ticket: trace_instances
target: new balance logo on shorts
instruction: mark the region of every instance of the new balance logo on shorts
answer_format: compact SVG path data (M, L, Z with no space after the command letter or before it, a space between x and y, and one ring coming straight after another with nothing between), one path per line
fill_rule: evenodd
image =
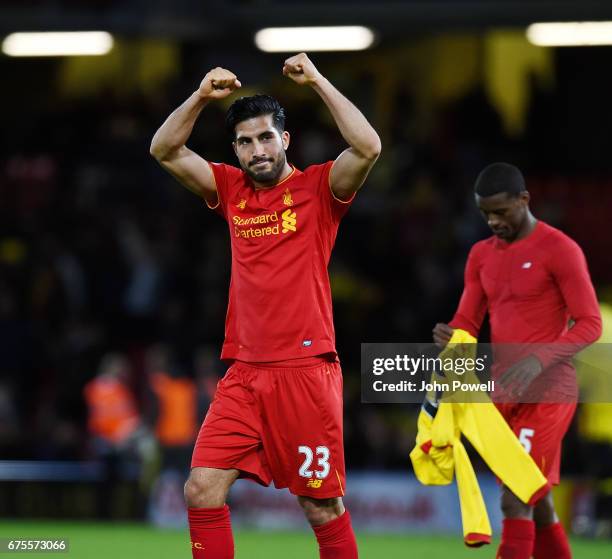
M311 479L307 482L306 486L311 488L318 489L322 486L324 480L320 479Z

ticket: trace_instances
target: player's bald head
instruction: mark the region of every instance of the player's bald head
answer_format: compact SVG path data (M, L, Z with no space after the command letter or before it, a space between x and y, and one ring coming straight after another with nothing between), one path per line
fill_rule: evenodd
M484 168L478 176L475 183L474 188L475 193L480 197L486 197L493 196L497 194L505 193L510 196L515 197L526 191L525 180L522 173L516 166L503 162L497 162L491 164Z

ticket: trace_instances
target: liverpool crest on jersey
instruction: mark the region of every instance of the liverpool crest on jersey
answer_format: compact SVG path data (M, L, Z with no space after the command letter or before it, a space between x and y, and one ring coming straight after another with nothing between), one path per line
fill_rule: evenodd
M283 194L283 204L287 206L292 206L293 202L292 197L290 192L287 187L285 191Z

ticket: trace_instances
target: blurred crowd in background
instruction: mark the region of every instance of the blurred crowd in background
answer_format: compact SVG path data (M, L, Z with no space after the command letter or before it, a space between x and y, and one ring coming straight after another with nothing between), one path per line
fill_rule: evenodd
M196 88L204 73L216 63L211 53L199 60L185 48L183 70L154 90L123 93L105 89L77 98L60 95L53 87L54 73L48 64L33 78L21 69L16 82L45 90L7 96L0 136L0 456L4 459L82 460L104 456L109 448L156 439L164 450L164 459L187 471L190 448L225 365L218 358L223 337L230 267L227 225L198 199L168 177L149 155L149 141L165 117ZM345 376L345 435L347 463L351 469L409 469L408 454L414 443L416 406L370 405L360 403L360 342L429 342L433 325L451 318L462 289L465 259L471 244L489 234L474 205L470 189L479 170L494 160L507 160L524 169L533 198L534 214L572 235L584 248L601 301L610 300L609 212L612 207L612 165L608 137L612 119L610 49L599 49L596 55L569 48L554 55L554 87L542 88L535 80L529 84L525 125L519 134L509 134L499 113L479 81L461 95L422 114L410 75L389 85L385 110L392 118L378 123L372 89L380 74L367 66L354 81L341 74L342 55L324 58L319 68L361 107L381 133L384 153L341 226L330 267L338 349ZM288 159L299 167L335 158L345 145L318 96L264 74L259 82L252 66L234 57L232 69L241 79L241 69L249 75L247 94L258 91L276 95L287 110L287 129L293 134ZM188 145L211 161L235 162L224 128L224 105L207 106ZM581 450L586 443L575 426L565 442L564 473L578 475L598 474L597 467ZM100 409L106 393L116 408ZM3 70L16 70L15 62L2 61ZM282 56L274 60L280 74Z

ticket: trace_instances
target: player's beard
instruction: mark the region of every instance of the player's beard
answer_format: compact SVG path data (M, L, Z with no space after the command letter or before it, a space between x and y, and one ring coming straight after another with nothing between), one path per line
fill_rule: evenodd
M244 170L251 179L258 183L265 184L270 184L278 182L278 181L286 163L286 155L283 150L276 159L271 161L272 165L268 171L261 172L253 171L248 164L244 169Z

